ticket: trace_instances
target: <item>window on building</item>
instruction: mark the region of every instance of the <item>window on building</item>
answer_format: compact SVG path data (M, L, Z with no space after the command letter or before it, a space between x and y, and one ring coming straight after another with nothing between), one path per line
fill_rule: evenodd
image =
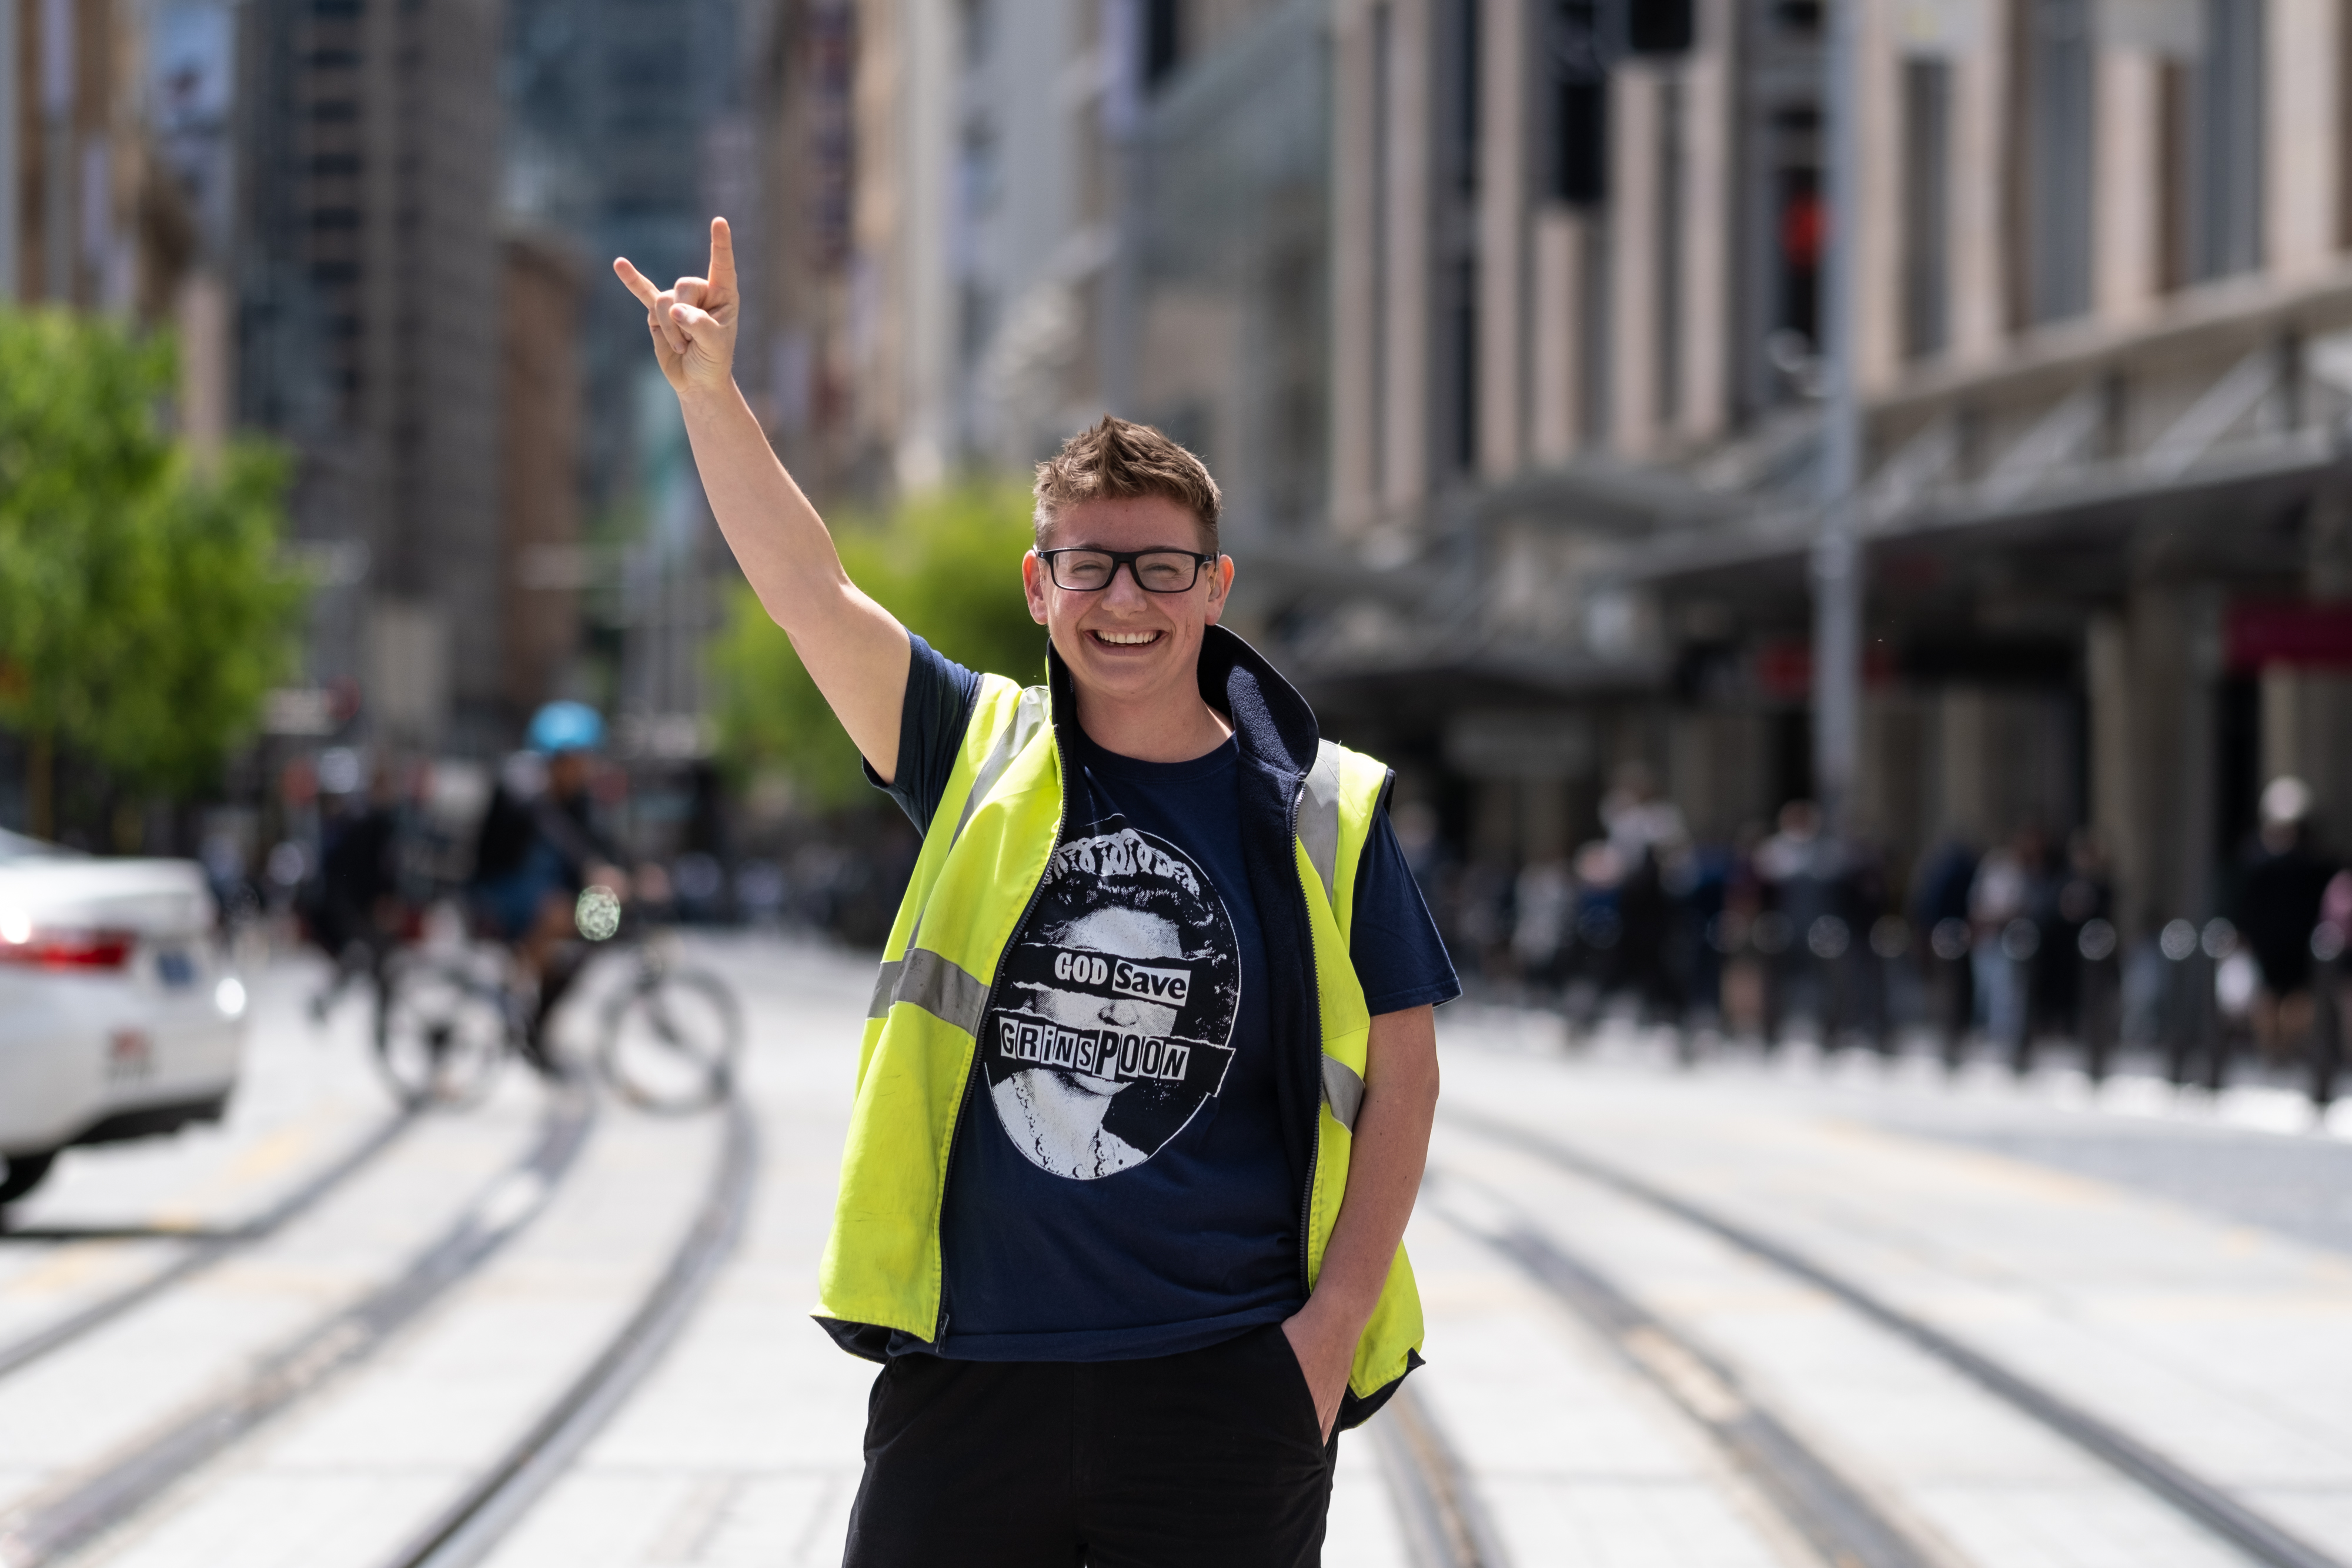
M1904 348L1906 357L1918 360L1940 353L1948 344L1949 149L1952 71L1948 59L1915 57L1905 62L1902 92L1902 272Z
M2193 154L2192 125L2196 96L2196 67L2189 61L2167 57L2158 66L2158 287L2167 292L2183 287L2196 277L2195 203L2193 199L2197 162Z
M1547 41L1552 122L1549 183L1552 194L1560 201L1580 206L1599 204L1606 199L1608 82L1600 45L1601 16L1599 0L1555 0Z
M1783 347L1775 348L1775 361L1789 361L1815 352L1818 342L1820 272L1827 220L1820 183L1817 117L1810 111L1791 111L1781 118L1790 153L1776 170L1777 200L1775 230L1777 271L1772 335Z
M2191 256L2196 278L2215 278L2252 270L2262 265L2263 70L2263 0L2207 0L2204 56L2194 74L2194 126L2190 140L2193 172Z
M1672 425L1682 413L1682 287L1684 272L1686 163L1684 124L1687 98L1680 78L1669 76L1662 81L1658 105L1657 285L1654 293L1656 304L1656 416L1662 424Z
M1478 254L1476 212L1479 152L1477 72L1479 55L1478 0L1445 0L1437 12L1441 47L1438 78L1441 95L1433 120L1439 129L1437 166L1442 174L1437 194L1441 251L1438 267L1439 364L1444 368L1444 403L1434 421L1441 471L1465 472L1475 466L1477 422Z
M1158 86L1181 61L1184 38L1181 0L1144 0L1142 9L1143 80L1148 87Z
M1773 0L1769 10L1775 27L1783 32L1802 35L1821 32L1822 24L1822 7L1820 0Z
M2020 98L2016 168L2019 183L2019 326L2036 325L2080 316L2090 307L2092 262L2093 60L2090 0L2025 0L2017 36Z

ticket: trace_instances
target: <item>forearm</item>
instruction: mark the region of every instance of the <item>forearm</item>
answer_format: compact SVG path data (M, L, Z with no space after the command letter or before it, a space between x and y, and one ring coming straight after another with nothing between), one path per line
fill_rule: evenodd
M829 532L815 510L778 458L739 389L730 381L720 388L682 390L679 401L706 497L741 570L771 618L787 633L812 677L864 754L887 780L895 767L900 704L907 678L908 652L903 627L849 580Z
M1365 1090L1353 1133L1346 1191L1306 1315L1353 1343L1378 1303L1415 1201L1423 1176L1439 1089L1433 1009L1424 1007L1376 1019L1366 1065Z
M705 495L739 565L772 617L789 631L824 614L845 591L854 591L822 519L776 455L740 391L730 382L717 389L692 388L681 393L679 402Z

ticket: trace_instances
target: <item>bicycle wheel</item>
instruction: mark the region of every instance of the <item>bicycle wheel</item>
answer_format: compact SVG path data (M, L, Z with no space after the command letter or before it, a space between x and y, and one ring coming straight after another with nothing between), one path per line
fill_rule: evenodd
M719 1103L731 1092L735 1060L740 1048L742 1030L740 1009L730 990L716 977L707 973L656 970L646 973L607 1008L598 1059L604 1076L619 1094L640 1108L665 1113L685 1113Z
M386 977L378 1009L374 1041L376 1065L403 1105L413 1109L468 1106L488 1093L507 1048L508 1022L500 998L462 967L444 963L406 967Z

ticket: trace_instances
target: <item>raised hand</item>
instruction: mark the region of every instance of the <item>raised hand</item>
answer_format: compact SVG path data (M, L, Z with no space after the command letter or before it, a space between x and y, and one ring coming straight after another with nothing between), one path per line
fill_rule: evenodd
M708 277L680 277L669 290L659 289L625 258L616 258L613 267L622 282L648 308L647 323L659 365L668 382L681 396L693 392L723 391L731 384L731 364L740 308L730 227L723 217L712 220Z

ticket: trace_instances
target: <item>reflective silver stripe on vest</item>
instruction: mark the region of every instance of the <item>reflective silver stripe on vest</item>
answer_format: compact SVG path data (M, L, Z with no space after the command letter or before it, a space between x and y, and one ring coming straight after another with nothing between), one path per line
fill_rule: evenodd
M1319 741L1317 759L1302 782L1297 818L1297 833L1324 886L1327 902L1336 904L1336 873L1339 837L1340 747L1328 739Z
M1364 1093L1363 1079L1352 1069L1327 1052L1320 1058L1323 1097L1337 1120L1352 1134Z
M890 959L883 961L869 1003L868 1019L878 1019L887 1017L895 994L899 977L905 967L903 959Z
M905 959L884 962L867 1017L885 1018L894 1003L904 1002L922 1009L946 1022L976 1035L979 1031L987 999L987 986L959 966L935 952L917 947Z
M884 961L869 1002L868 1019L885 1018L894 1001L906 1000L976 1034L985 999L985 988L955 965L935 954L912 946L919 938L920 920L910 936L908 958ZM1048 716L1048 692L1044 686L1023 689L1013 722L998 737L978 768L950 843L960 838L979 805ZM902 987L902 978L910 963L943 969L944 976L922 972ZM977 993L966 1007L957 982Z
M1022 691L1012 723L1001 733L978 768L950 842L959 838L983 799L1048 718L1048 690L1044 687L1028 687Z

